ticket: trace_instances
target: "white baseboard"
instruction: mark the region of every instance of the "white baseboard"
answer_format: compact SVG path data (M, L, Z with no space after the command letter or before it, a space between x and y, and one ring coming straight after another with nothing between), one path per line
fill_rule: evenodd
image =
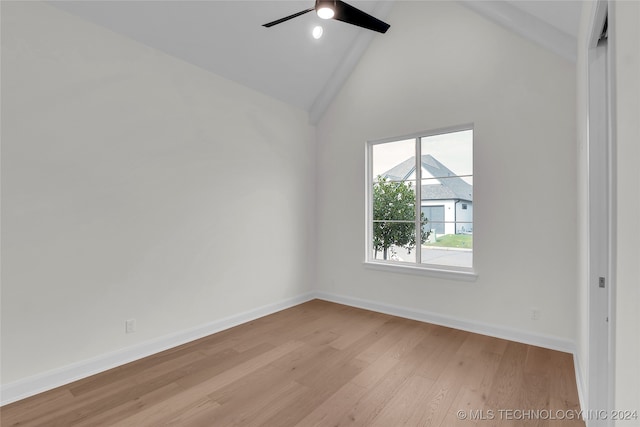
M573 341L551 336L523 331L461 318L450 316L383 303L325 292L319 291L315 292L316 298L328 301L396 316L439 325L513 341L565 352L575 354L576 347Z
M4 385L0 386L0 405L5 405L107 370L189 342L285 309L316 298L314 291L288 299L263 306L186 330L141 343L124 349L102 355Z

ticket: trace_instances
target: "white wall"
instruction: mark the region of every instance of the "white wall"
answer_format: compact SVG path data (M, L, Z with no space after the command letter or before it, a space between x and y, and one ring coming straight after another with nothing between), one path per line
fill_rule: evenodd
M3 385L234 315L298 296L312 289L313 259L311 236L314 230L314 132L305 113L41 3L2 1L2 379ZM136 317L139 331L125 336L124 320Z
M615 394L614 409L623 410L640 410L640 213L640 170L637 165L640 158L640 2L615 1L611 7L610 14L614 51L615 81L615 103L616 117L614 125L616 174L616 200L615 211L616 231L615 254L615 311ZM624 426L630 424L626 421L617 421L616 425Z
M576 234L575 65L451 2L396 2L388 20L404 24L391 27L387 35L376 37L318 126L318 288L322 291L492 325L573 342L576 324ZM474 261L479 278L471 283L370 270L364 267L364 142L466 123L474 123ZM530 320L530 308L540 309L540 321Z

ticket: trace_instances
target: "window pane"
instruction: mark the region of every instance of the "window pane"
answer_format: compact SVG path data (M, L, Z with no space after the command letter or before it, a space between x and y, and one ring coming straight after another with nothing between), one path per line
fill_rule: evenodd
M379 260L383 260L416 263L415 249L416 245L415 232L415 223L404 221L373 221L373 251L374 259Z
M375 183L380 175L390 181L398 181L415 180L415 139L411 139L373 145L372 178Z
M426 230L427 238L421 249L421 263L426 264L460 267L472 267L473 231L473 130L462 131L420 138L422 156L421 161L421 169L422 175L420 204L422 213L427 220Z
M455 132L425 137L421 137L422 169L422 178L434 178L452 176L473 175L473 130L466 130L464 131Z

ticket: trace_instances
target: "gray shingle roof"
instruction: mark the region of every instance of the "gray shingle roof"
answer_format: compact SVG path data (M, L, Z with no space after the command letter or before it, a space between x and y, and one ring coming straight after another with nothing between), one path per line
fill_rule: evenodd
M421 186L422 196L422 200L438 200L457 199L469 201L473 201L473 186L457 176L449 169L431 155L422 155L422 167L435 177L434 184L426 184ZM412 156L381 175L389 180L400 181L405 181L415 170L415 157Z

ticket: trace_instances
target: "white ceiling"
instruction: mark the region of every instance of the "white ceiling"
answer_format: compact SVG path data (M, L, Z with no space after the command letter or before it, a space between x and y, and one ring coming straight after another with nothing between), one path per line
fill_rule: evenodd
M263 28L262 24L314 6L314 0L194 1L182 0L132 1L55 1L50 4L154 48L300 108L308 111L312 122L317 121L370 42L375 38L383 35L333 20L321 20L312 12L270 28ZM551 49L572 59L570 50L574 49L581 9L581 1L512 1L504 2L468 0L461 3L497 22L523 34L542 44L548 43ZM387 20L393 5L393 0L365 1L353 0L349 3L391 24L391 28L402 23ZM324 36L319 40L312 39L311 30L318 23L324 27ZM565 44L564 50L558 50L556 46Z

